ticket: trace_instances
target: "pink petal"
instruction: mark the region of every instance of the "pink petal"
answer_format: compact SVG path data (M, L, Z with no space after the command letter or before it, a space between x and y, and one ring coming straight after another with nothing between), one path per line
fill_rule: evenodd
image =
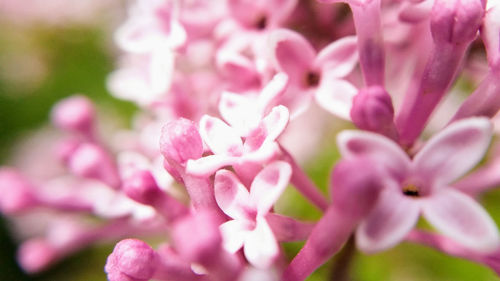
M338 136L337 139L339 150L343 158L364 157L369 157L376 163L380 163L397 179L402 180L406 177L410 169L411 164L410 160L403 150L393 141L381 135L374 133L362 131L349 131L342 131Z
M282 25L284 21L286 21L290 16L290 15L294 10L297 5L298 0L277 0L267 1L265 0L264 3L266 3L265 8L267 8L268 12L271 16L270 22L270 26L274 27Z
M230 13L236 20L246 27L250 28L254 26L259 17L261 12L258 1L250 1L232 0L228 0L227 3Z
M450 183L463 175L477 164L481 160L489 145L492 133L492 126L487 118L470 118L453 123L443 130L429 141L420 152L418 152L414 159L415 172L423 178L436 181L442 185Z
M270 34L270 49L273 55L273 59L279 70L285 72L293 83L298 84L302 84L307 72L311 69L313 60L316 56L316 53L314 49L306 39L296 32L284 29L279 29Z
M483 39L486 50L488 61L490 65L495 65L497 68L500 63L500 40L499 36L500 22L500 5L496 2L492 1L488 1L487 4L489 6L486 13L481 31L482 39Z
M247 136L250 130L256 128L261 120L260 110L258 107L257 101L242 95L228 92L223 92L220 99L219 106L219 111L224 120L242 136Z
M399 15L399 20L410 23L417 23L427 19L430 15L434 1L422 1L418 3L407 3L407 5L403 6Z
M118 45L127 52L142 53L147 52L154 48L155 43L159 41L160 34L157 32L157 28L156 24L153 20L130 18L130 19L121 26L120 26L115 35L115 39Z
M242 150L243 146L241 138L238 136L236 131L218 118L215 118L208 115L204 115L200 121L200 134L203 140L214 154L222 154L234 156L239 156L242 154Z
M128 100L136 102L140 105L145 105L150 103L156 99L157 95L151 93L151 89L149 84L147 80L141 78L143 75L142 71L132 68L123 68L113 71L108 77L107 82L107 86L113 96L120 99Z
M298 85L290 85L287 89L283 95L279 99L279 104L287 107L290 113L290 118L293 119L299 116L303 113L309 108L313 95L317 88L305 89Z
M259 108L264 112L273 102L273 101L283 95L288 85L288 77L285 73L281 72L275 75L269 83L264 87L259 96L258 99Z
M498 231L495 223L484 209L475 201L471 198L453 189L448 188L439 191L429 197L422 206L423 214L428 221L441 232L460 243L475 250L486 252L495 250L500 244Z
M260 163L262 164L268 161L274 157L279 151L279 147L277 143L275 142L264 142L258 149L254 151L246 152L239 160L244 163L247 162L256 163Z
M155 50L152 54L151 62L150 67L150 74L151 88L154 93L159 93L163 94L170 88L173 76L175 59L173 52L169 50L162 49L160 50Z
M352 107L352 101L354 97L358 91L352 84L344 80L337 79L328 77L323 77L319 87L315 93L315 98L317 103L326 110L335 115L346 120L350 120L350 111Z
M217 53L216 60L217 66L223 76L227 79L231 81L231 83L239 85L244 88L248 88L250 86L259 82L259 75L255 66L253 62L248 58L232 50L222 50ZM239 79L235 79L236 76Z
M223 167L232 165L238 162L238 158L229 156L222 154L216 154L214 155L210 155L194 160L188 160L186 166L186 172L192 175L200 177L206 177L210 176L215 172Z
M257 174L251 185L250 192L250 201L256 204L258 212L262 216L266 215L287 186L290 179L292 170L290 165L283 161L275 161L267 166Z
M279 137L286 127L288 123L289 118L289 114L287 108L283 106L277 106L272 109L272 111L260 122L260 126L254 130L250 132L245 141L244 147L246 151L255 151L259 149L264 143L273 142Z
M219 227L223 238L223 246L227 251L231 253L235 253L243 246L245 238L249 235L247 224L243 221L239 220L232 220L224 223Z
M323 73L329 72L332 77L343 77L349 74L353 69L358 61L357 37L353 36L347 36L330 44L320 51L314 63L315 68L321 69Z
M378 201L374 208L357 229L356 236L357 244L360 249L365 252L370 253L381 251L392 247L402 241L406 235L415 225L419 217L420 207L418 199L412 199L404 196L397 187L389 187L380 193Z
M257 226L253 231L249 233L245 240L244 245L244 253L249 263L258 268L269 268L273 263L279 253L278 245L273 233L265 219L266 218L260 217L257 220Z
M216 201L222 211L232 218L244 220L248 218L246 210L251 208L251 204L249 200L250 196L248 191L245 187L233 173L227 170L221 170L216 173L214 183L214 193Z
M288 109L284 106L275 106L267 116L262 119L262 124L266 130L267 134L266 141L273 141L277 139L285 129L288 124L289 118L289 114Z

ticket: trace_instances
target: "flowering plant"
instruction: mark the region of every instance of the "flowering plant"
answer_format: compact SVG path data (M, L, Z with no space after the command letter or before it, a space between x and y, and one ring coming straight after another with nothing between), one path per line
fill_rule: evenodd
M100 132L96 109L89 99L79 94L60 101L52 110L52 122L61 132L51 156L58 164L48 163L49 159L33 159L43 171L48 165L58 165L62 168L41 179L26 173L21 166L0 168L0 210L7 216L50 210L47 232L23 241L17 259L24 270L31 273L42 271L81 248L102 240L118 242L106 261L105 270L109 281L167 280L172 281L206 280L229 281L278 280L303 281L322 265L348 247L352 236L360 251L372 254L390 249L404 241L424 245L450 255L480 263L500 274L500 238L497 225L477 199L482 193L499 185L498 154L492 149L500 105L500 6L494 0L329 0L309 1L287 0L136 0L129 6L128 17L115 33L115 41L123 52L118 68L109 75L108 88L116 98L131 101L140 109L130 130L112 133L117 141L109 141L109 132ZM357 130L343 130L327 144L338 149L341 156L332 169L329 196L325 195L302 169L304 159L312 156L322 136L321 124L340 123L356 125ZM322 214L318 220L306 221L280 213L277 203L287 187L294 188ZM296 255L288 260L281 246L290 241L305 241ZM478 85L472 93L462 94L451 86L462 78ZM446 98L460 99L450 111L437 106ZM163 243L153 248L139 237L160 237ZM424 230L418 223L421 216L435 231ZM487 155L486 164L479 163Z

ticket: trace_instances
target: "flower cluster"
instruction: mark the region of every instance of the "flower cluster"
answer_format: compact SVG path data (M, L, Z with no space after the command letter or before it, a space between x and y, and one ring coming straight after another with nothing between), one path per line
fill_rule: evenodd
M358 249L368 254L383 251L406 241L428 246L444 253L484 264L500 274L500 238L496 224L477 200L480 193L500 185L498 153L490 152L487 163L472 171L488 152L500 103L500 6L493 0L325 0L313 1L283 0L137 0L129 7L127 20L117 29L115 40L123 52L118 69L109 75L108 86L114 97L134 102L141 109L130 131L116 133L112 143L97 129L96 110L88 99L79 95L63 100L53 108L52 122L61 132L51 156L58 161L52 164L49 159L33 159L42 169L55 164L60 168L39 178L25 174L22 168L3 167L0 171L0 210L10 216L47 210L50 223L43 234L24 241L19 251L19 262L27 272L37 272L93 242L152 235L163 237L165 243L154 249L139 239L120 240L104 266L109 281L176 280L236 281L271 280L302 281L337 253L353 235ZM350 122L359 129L339 132L335 143L342 157L331 170L330 197L324 195L302 169L299 155L314 148L318 134L317 122ZM290 184L324 214L318 221L303 221L277 213L274 205ZM280 242L306 241L299 253L289 262L283 254ZM466 95L451 86L459 79L470 81L477 89ZM423 217L437 233L417 229L418 218ZM456 104L453 109L437 107L445 98ZM314 117L315 111L325 111L327 117ZM425 127L432 137L422 137Z

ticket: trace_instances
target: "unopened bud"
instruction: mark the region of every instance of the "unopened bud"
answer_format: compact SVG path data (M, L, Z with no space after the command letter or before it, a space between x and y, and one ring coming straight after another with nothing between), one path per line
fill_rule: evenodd
M169 161L173 161L182 164L191 159L197 159L201 157L203 153L203 143L200 135L193 121L182 118L168 123L163 127L160 142L160 147L162 155Z
M469 43L471 41L475 38L481 24L485 9L481 0L436 0L432 9L431 16L431 30L433 38L437 42L445 42L455 44Z
M43 239L33 239L25 242L21 245L18 251L18 261L20 265L26 272L31 273L36 273L42 271L54 262L57 258L57 251L54 246L47 241Z
M105 270L110 281L143 281L150 280L153 276L159 264L159 259L157 253L148 245L144 242L136 239L126 239L119 242L115 247L113 251L108 258L106 263Z
M196 215L188 216L182 219L174 226L174 230L172 235L178 252L185 260L197 263L204 265L214 263L222 250L222 238L219 229L220 222L212 212L204 210L196 213Z
M33 189L31 185L23 176L13 169L3 168L0 171L0 210L4 213L8 214L20 212L36 205L37 201L33 192Z
M390 137L394 137L395 132L394 119L394 110L390 95L381 87L377 86L373 86L360 90L353 100L353 105L350 113L351 118L355 125L364 130L380 133Z
M132 199L140 203L149 205L154 203L156 199L162 196L161 191L158 186L154 178L149 171L138 171L124 181L122 188L126 195Z
M58 127L64 130L74 131L86 134L91 133L94 121L94 107L90 100L86 97L77 95L65 99L59 102L54 108L52 112L52 122Z
M76 175L87 178L97 179L105 183L111 187L116 188L119 186L120 180L116 169L112 160L109 156L103 149L96 145L91 143L86 143L79 146L72 155L69 164L69 169Z

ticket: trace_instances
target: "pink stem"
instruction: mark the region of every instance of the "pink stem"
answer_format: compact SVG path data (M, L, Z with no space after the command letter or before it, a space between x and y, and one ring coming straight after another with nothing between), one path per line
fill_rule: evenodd
M347 216L340 210L333 206L326 211L324 215L314 228L305 245L285 270L282 277L281 281L301 281L306 279L317 268L325 262L333 255L340 250L343 245L348 239L356 225L357 221Z
M374 0L364 4L350 4L353 15L354 22L358 39L358 44L360 63L366 86L373 86L375 85L384 86L385 66L385 54L383 42L380 13L380 0Z
M500 108L500 71L492 68L484 80L480 84L478 88L468 97L460 107L450 122L450 123L464 118L475 116L483 116L491 118L497 113Z
M285 242L306 240L310 234L316 223L308 222L301 222L289 217L273 213L269 213L266 215L266 219L276 237L278 241Z
M405 98L401 109L396 119L396 125L399 131L400 139L401 144L406 147L410 147L423 130L431 114L439 102L445 94L456 76L457 71L466 51L468 44L457 45L449 43L440 43L435 45L432 54L425 68L421 78L417 92L409 91Z
M284 160L288 162L292 167L292 172L291 183L296 187L298 191L302 194L312 203L321 210L324 211L329 207L329 203L322 193L319 190L319 189L310 179L296 162L292 156L281 146L281 151L283 152L283 156Z

